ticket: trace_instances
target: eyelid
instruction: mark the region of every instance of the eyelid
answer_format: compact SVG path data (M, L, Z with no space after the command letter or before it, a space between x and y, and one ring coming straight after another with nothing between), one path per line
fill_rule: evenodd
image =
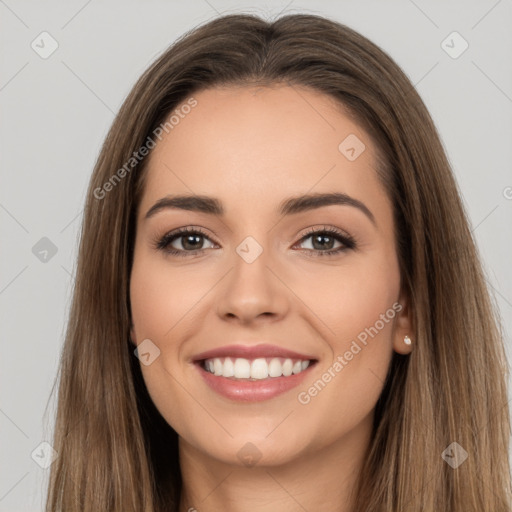
M357 241L348 233L344 230L331 226L323 225L316 225L308 228L295 243L292 248L302 243L313 235L319 233L326 233L333 236L342 246L335 249L321 250L317 251L313 249L303 249L308 253L314 256L335 256L344 251L356 249L358 245ZM157 249L167 253L173 256L193 256L206 250L207 249L199 249L188 251L177 249L166 249L170 244L189 233L198 234L218 246L221 245L202 228L198 226L189 225L174 229L166 233L162 236L157 236L153 241L153 246Z
M351 240L355 239L349 233L342 229L327 225L314 225L306 229L299 240L300 241L316 233L331 233Z
M320 233L324 234L325 233L334 237L337 241L341 243L344 247L336 249L332 249L324 251L316 251L309 249L307 251L315 255L335 255L338 253L348 249L356 249L358 246L358 242L354 237L344 230L330 226L325 225L321 226L317 225L312 227L311 227L305 232L294 246L303 242L315 234Z
M194 233L201 234L205 238L206 238L216 245L219 245L204 229L198 226L190 225L174 229L164 233L163 235L156 235L152 240L152 244L156 249L160 248L162 242L170 240L173 238L178 239L182 236L184 236L188 233ZM195 251L185 251L189 253L193 253ZM165 251L165 248L161 249Z

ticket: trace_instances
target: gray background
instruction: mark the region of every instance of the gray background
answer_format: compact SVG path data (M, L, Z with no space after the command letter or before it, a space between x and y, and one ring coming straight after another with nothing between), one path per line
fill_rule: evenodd
M502 317L510 358L512 323L512 273L509 266L512 249L512 0L429 2L425 0L381 1L300 1L246 2L193 0L186 2L73 0L68 2L17 0L0 0L0 100L1 104L0 133L2 185L0 195L1 247L0 301L2 329L0 367L0 511L42 511L48 472L33 461L32 452L43 454L49 447L38 447L42 441L51 441L55 403L49 400L64 336L77 251L77 238L86 188L99 149L114 116L133 84L153 59L186 30L226 12L250 12L270 17L282 12L323 14L356 29L386 50L411 78L434 118L456 175L468 211L493 295ZM459 58L450 57L440 44L455 30L470 44ZM58 49L45 60L30 47L45 30L58 42ZM41 253L48 241L39 242L44 236L50 240L58 252ZM449 44L460 50L460 40ZM48 403L48 415L42 416Z

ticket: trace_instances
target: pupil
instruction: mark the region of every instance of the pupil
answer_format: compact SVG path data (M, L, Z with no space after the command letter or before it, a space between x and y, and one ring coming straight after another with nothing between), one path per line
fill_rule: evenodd
M317 235L313 240L313 244L314 248L326 249L325 243L324 245L320 244L320 247L316 247L315 244L318 241L322 239L330 239L331 242L327 248L328 249L332 248L330 245L332 245L333 238L331 236L327 235Z
M183 243L184 248L195 249L198 247L194 247L193 242L194 238L196 242L202 237L199 235L189 235L183 238L185 238L185 243ZM192 244L191 248L189 245L189 241L192 240Z

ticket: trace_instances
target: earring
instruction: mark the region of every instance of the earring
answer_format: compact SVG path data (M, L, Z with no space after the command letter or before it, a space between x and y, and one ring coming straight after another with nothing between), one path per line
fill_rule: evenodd
M412 340L406 335L404 338L404 342L406 345L410 345L412 344Z

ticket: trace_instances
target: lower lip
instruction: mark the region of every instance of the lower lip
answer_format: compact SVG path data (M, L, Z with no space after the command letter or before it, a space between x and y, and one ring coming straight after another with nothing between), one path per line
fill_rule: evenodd
M287 377L273 377L254 381L238 380L215 375L203 368L199 362L195 364L206 383L217 393L232 400L244 402L257 402L271 399L288 391L299 385L310 373L311 368L315 367L316 361L309 365L306 369L297 374L293 374Z

